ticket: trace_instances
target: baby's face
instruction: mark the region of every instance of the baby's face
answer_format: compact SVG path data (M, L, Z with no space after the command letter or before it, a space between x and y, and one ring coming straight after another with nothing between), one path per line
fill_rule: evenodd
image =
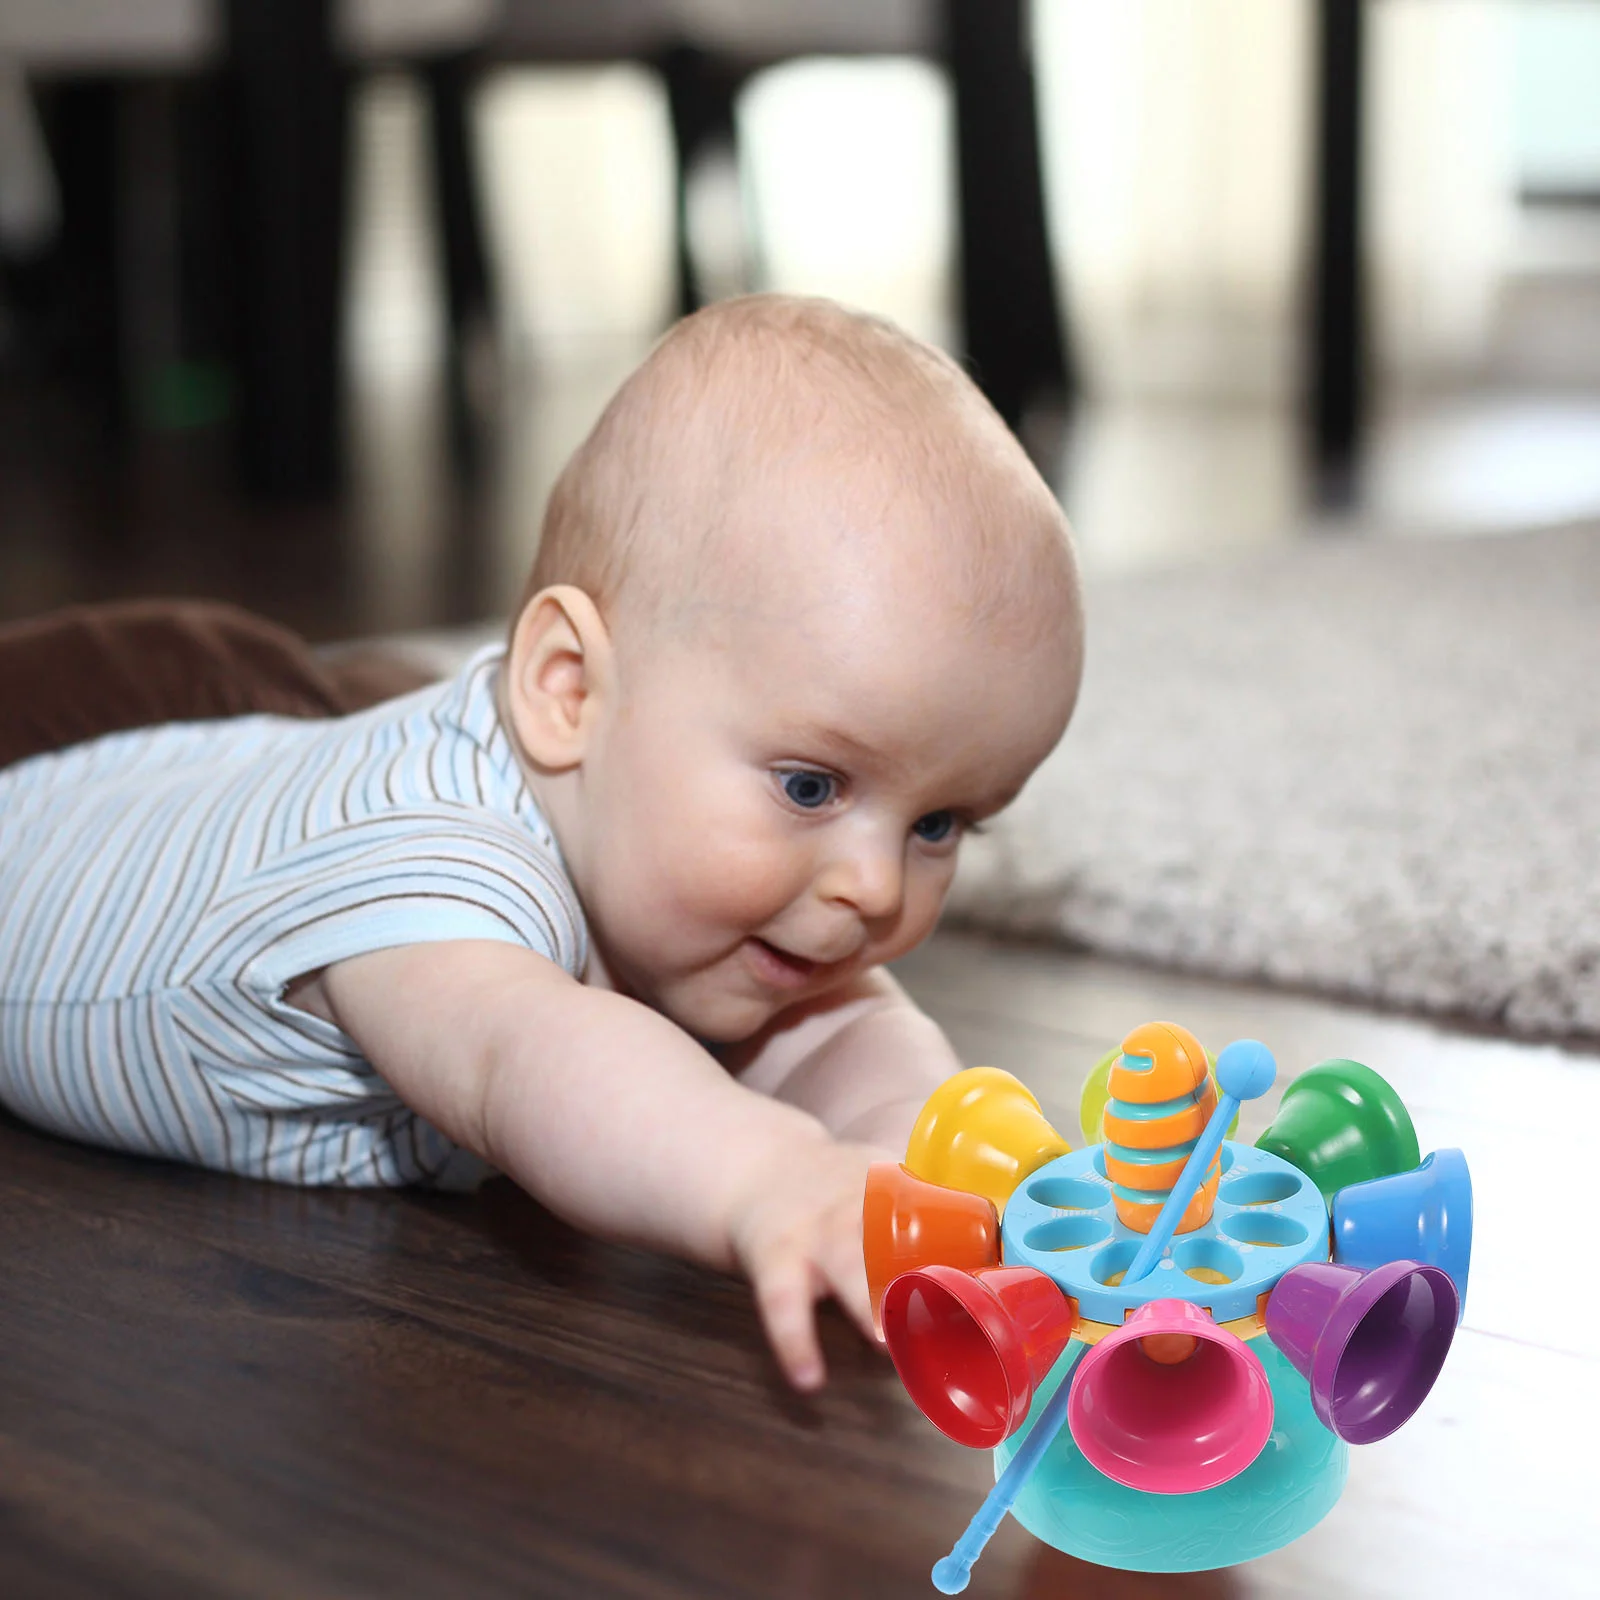
M925 574L870 573L843 563L823 577L815 550L812 572L785 567L712 617L700 638L677 633L620 662L622 693L583 765L583 845L579 889L611 980L705 1040L747 1038L776 1015L912 948L932 930L951 881L963 835L1007 803L1059 738L1070 713L1077 677L1076 617L1059 629L1017 628L1014 614L976 623Z

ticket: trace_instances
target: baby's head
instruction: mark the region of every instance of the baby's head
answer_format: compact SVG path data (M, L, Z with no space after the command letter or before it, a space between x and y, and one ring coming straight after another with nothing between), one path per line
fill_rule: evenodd
M530 585L515 623L503 689L506 715L583 902L605 978L709 1041L747 1038L775 1016L909 950L932 929L949 885L961 836L1005 805L1060 737L1075 701L1083 657L1079 587L1064 516L1012 435L953 361L882 322L821 301L762 296L719 304L679 324L621 389L554 488Z

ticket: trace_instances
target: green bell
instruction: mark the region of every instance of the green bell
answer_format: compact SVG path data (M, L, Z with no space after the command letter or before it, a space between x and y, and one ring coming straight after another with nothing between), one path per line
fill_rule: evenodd
M1333 1059L1318 1064L1296 1078L1285 1091L1274 1123L1256 1140L1256 1147L1282 1157L1313 1180L1329 1204L1339 1189L1413 1169L1420 1164L1420 1148L1410 1116L1396 1091L1375 1071L1353 1060Z

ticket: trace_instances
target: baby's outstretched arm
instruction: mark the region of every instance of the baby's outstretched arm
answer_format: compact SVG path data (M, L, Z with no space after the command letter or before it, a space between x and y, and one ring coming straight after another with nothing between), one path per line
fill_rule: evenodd
M860 1246L860 1212L866 1168L881 1152L862 1144L836 1141L815 1116L736 1083L708 1052L668 1019L621 995L581 985L551 962L507 943L462 941L376 951L329 967L300 1002L329 1012L405 1102L451 1138L499 1168L557 1213L587 1231L667 1251L724 1270L741 1270L751 1279L768 1336L788 1377L800 1388L815 1387L824 1376L813 1320L813 1301L832 1292L870 1338L871 1326Z
M903 1159L912 1127L922 1106L938 1084L961 1069L962 1064L940 1028L917 1008L891 975L880 968L864 973L847 987L785 1012L751 1039L719 1052L726 1065L747 1085L813 1114L838 1138L877 1146L897 1160Z

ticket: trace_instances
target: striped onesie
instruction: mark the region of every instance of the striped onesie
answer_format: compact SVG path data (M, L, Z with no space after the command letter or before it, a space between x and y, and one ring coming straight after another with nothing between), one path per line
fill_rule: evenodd
M580 977L586 961L586 927L551 830L526 787L493 701L501 650L477 653L455 678L342 719L307 721L260 716L132 730L0 770L0 1102L21 1119L73 1139L294 1184L467 1186L487 1170L402 1103L342 1030L283 1001L286 984L331 963L380 948L447 939L492 939L526 946Z

